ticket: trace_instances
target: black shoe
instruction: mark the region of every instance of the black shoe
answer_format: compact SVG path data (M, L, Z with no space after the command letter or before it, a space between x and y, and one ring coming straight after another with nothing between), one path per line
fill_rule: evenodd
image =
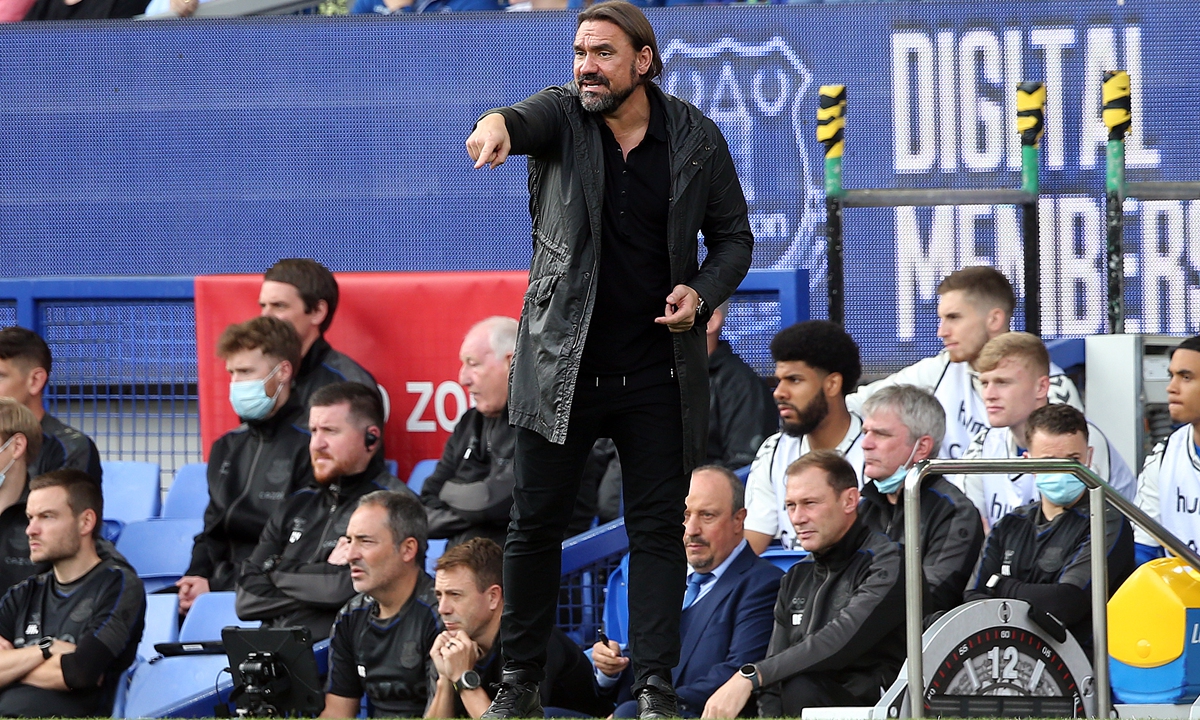
M481 715L481 719L526 718L542 718L544 714L540 700L539 683L503 680L498 684L496 694L488 709Z
M639 720L658 720L668 718L678 718L677 697L671 683L656 675L651 675L645 680L645 684L634 693L637 700Z

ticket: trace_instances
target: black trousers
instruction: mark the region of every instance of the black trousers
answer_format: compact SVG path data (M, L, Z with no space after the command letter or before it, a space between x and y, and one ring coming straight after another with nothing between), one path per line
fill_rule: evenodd
M561 544L575 501L585 461L597 437L610 437L616 444L621 463L626 525L630 545L629 602L629 650L637 688L651 673L670 680L672 670L679 662L681 605L685 589L686 561L682 539L682 518L689 481L684 469L680 387L676 380L667 379L624 387L610 379L597 388L594 378L579 377L565 445L554 444L532 430L516 429L514 505L504 555L505 606L500 629L506 670L540 681L560 588Z
M865 702L845 689L835 678L836 673L802 673L786 680L762 693L759 699L760 717L800 717L805 708L848 706L874 704L878 697L870 702Z

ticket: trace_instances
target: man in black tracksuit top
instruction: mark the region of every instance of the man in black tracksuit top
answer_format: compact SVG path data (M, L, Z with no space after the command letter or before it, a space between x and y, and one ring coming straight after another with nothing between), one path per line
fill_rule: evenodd
M778 408L770 389L761 377L734 352L730 344L720 338L729 305L728 301L714 310L706 328L706 336L709 358L709 384L710 388L709 425L707 452L708 462L735 470L751 464L764 440L779 430Z
M1041 499L1010 512L993 527L977 569L974 585L965 595L967 600L1009 598L1026 600L1036 610L1049 613L1064 624L1091 658L1090 537L1090 507L1083 483L1070 475L1037 473L1036 480ZM1088 467L1091 451L1088 445L1088 424L1083 414L1069 405L1052 404L1035 410L1027 420L1028 457L1072 459ZM1127 519L1106 502L1105 517L1109 597L1135 569L1132 527Z
M259 317L227 327L217 342L217 355L224 360L231 379L230 401L243 423L213 443L207 468L209 502L204 514L204 530L195 538L191 562L184 576L178 581L180 608L186 612L199 595L211 591L234 591L241 563L250 556L270 516L281 507L288 496L312 482L306 409L295 402L291 385L300 357L300 341L290 324L270 317Z
M35 563L51 565L51 569L26 579L8 591L0 602L0 715L23 717L93 717L109 714L122 672L132 664L143 629L146 603L142 585L134 570L118 555L106 558L96 545L103 504L100 490L91 477L77 469L61 469L31 480L27 506L31 558Z
M373 388L378 386L370 373L348 356L333 349L323 336L333 322L339 298L339 288L333 275L326 267L311 259L291 258L278 260L265 274L259 297L261 314L285 321L292 325L300 338L302 359L296 370L293 394L301 407L306 407L314 392L325 385L337 382L359 382Z
M935 456L941 446L945 430L945 413L941 404L931 392L909 385L895 385L879 390L862 405L864 478L859 514L862 524L904 545L904 479L909 469L916 463ZM979 512L967 496L942 476L928 476L922 480L920 498L920 543L925 590L924 610L927 616L945 612L962 604L964 591L971 578L983 544L984 532Z
M243 563L237 590L236 610L243 620L261 620L269 627L302 625L309 628L315 641L327 637L338 609L354 595L348 559L347 525L360 497L377 490L411 491L387 471L381 453L382 403L377 391L359 383L337 383L320 388L311 400L309 427L312 436L310 447L315 486L294 493L269 519L250 558Z
M422 717L432 693L431 675L435 670L429 653L440 630L434 584L421 565L424 547L427 541L425 511L419 502L408 492L376 492L363 497L350 519L347 531L349 560L355 596L339 611L331 636L324 718L356 718L364 694L369 700L369 716L402 717Z
M39 421L43 437L40 450L27 465L29 478L64 467L79 469L87 473L99 484L102 480L102 469L98 451L92 440L76 429L65 424L45 411L43 395L52 368L52 357L49 347L41 337L27 329L16 326L0 329L0 397L11 397L29 409Z
M858 517L859 495L855 470L836 451L820 450L802 456L788 467L785 503L801 545L812 554L792 567L783 578L774 612L775 624L764 661L746 665L708 700L714 717L734 717L754 690L760 690L759 714L764 717L799 717L805 708L850 705L873 705L895 678L904 657L904 591L903 554L898 544L866 527Z

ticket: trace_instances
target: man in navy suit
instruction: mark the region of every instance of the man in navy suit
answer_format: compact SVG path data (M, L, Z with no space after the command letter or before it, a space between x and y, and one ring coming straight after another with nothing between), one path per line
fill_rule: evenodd
M681 662L672 672L681 717L700 717L711 694L733 676L742 665L764 659L773 624L773 609L783 571L759 557L749 547L744 538L744 485L734 474L721 466L703 466L693 471L684 517L684 542L690 568L681 625ZM601 687L616 687L628 674L629 658L623 656L616 641L594 644L593 659ZM638 717L636 700L620 704L613 715L618 718Z

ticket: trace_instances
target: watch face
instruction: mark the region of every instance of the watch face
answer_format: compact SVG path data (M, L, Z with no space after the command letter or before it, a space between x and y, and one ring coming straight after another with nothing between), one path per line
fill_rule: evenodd
M943 700L962 699L964 707L972 704L965 699L972 697L1046 698L1047 702L1038 704L1047 710L1062 704L1063 710L1081 717L1086 715L1079 686L1064 662L1050 645L1032 632L1014 627L993 627L978 632L962 641L940 664L926 690L926 697L931 706L940 706L946 703L936 701L937 696L945 696Z
M460 684L464 689L475 689L479 687L481 683L480 677L476 671L472 670L468 670L461 675Z

